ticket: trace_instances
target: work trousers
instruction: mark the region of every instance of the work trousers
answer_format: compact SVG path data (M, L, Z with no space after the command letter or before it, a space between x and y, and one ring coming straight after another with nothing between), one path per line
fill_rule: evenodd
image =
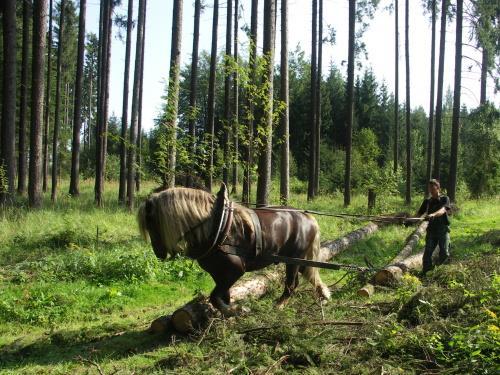
M436 234L427 233L426 238L425 245L425 249L423 257L423 273L425 273L433 268L432 259L432 255L436 247L439 246L439 264L443 263L447 260L449 256L449 252L450 238L449 231L441 234L436 235Z

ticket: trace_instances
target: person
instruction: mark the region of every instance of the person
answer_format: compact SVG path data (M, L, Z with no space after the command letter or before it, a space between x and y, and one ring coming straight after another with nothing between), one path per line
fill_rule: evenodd
M432 255L435 248L439 245L439 264L444 263L449 257L450 235L450 228L449 230L450 221L448 216L451 209L449 197L440 194L440 183L435 179L431 179L428 183L428 190L430 197L424 200L418 211L417 216L424 216L425 220L430 221L427 230L425 244L425 249L423 257L423 263L422 274L424 275L433 268L432 259Z

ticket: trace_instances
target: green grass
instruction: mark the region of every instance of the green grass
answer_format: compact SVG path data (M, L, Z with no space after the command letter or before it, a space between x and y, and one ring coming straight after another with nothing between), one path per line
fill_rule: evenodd
M333 300L323 307L315 301L308 285L303 283L284 311L277 311L273 304L283 286L277 282L263 298L241 302L251 311L236 318L214 320L208 330L189 337L151 335L145 331L154 318L171 312L200 293L207 294L213 286L211 279L192 261L181 258L163 263L157 261L150 247L139 238L134 215L116 203L116 183L107 184L104 210L93 206L93 185L84 181L80 199L61 196L55 205L46 199L43 210L30 210L25 207L4 210L0 219L0 373L30 374L143 373L310 373L419 373L423 372L464 373L494 373L499 353L499 293L499 199L460 202L460 212L452 217L452 263L438 268L423 280L407 275L400 286L392 289L380 288L371 300L360 300L355 291L367 280L344 271L321 271L323 279L332 287ZM388 226L339 255L335 262L364 265L365 256L376 266L382 266L393 258L412 229L401 226ZM366 197L354 195L351 207L344 210L340 194L323 195L307 203L304 185L294 182L290 205L311 210L366 214ZM363 222L318 216L323 239L332 239L361 226ZM422 197L416 197L409 209L398 196L379 199L375 213L414 212ZM329 320L364 322L362 326L349 326L308 323ZM154 186L146 183L141 196L145 196ZM273 203L278 201L275 187L271 195Z

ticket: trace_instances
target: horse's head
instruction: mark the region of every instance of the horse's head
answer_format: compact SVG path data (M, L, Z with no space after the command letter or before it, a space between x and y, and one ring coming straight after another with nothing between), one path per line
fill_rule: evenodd
M139 207L138 218L139 228L142 236L146 241L149 236L155 255L162 260L166 259L168 253L165 245L162 239L160 228L160 223L158 215L158 210L155 204L155 199L149 198Z

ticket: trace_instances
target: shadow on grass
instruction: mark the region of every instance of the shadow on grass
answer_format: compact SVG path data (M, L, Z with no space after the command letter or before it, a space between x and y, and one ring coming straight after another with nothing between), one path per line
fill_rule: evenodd
M14 369L26 366L39 366L56 365L66 363L79 363L90 361L98 363L105 359L120 359L129 356L148 352L162 346L169 345L172 341L170 336L163 334L152 334L145 330L111 332L104 337L89 337L85 333L82 339L82 332L78 330L58 331L47 337L43 337L30 344L20 347L18 341L0 348L0 370Z

